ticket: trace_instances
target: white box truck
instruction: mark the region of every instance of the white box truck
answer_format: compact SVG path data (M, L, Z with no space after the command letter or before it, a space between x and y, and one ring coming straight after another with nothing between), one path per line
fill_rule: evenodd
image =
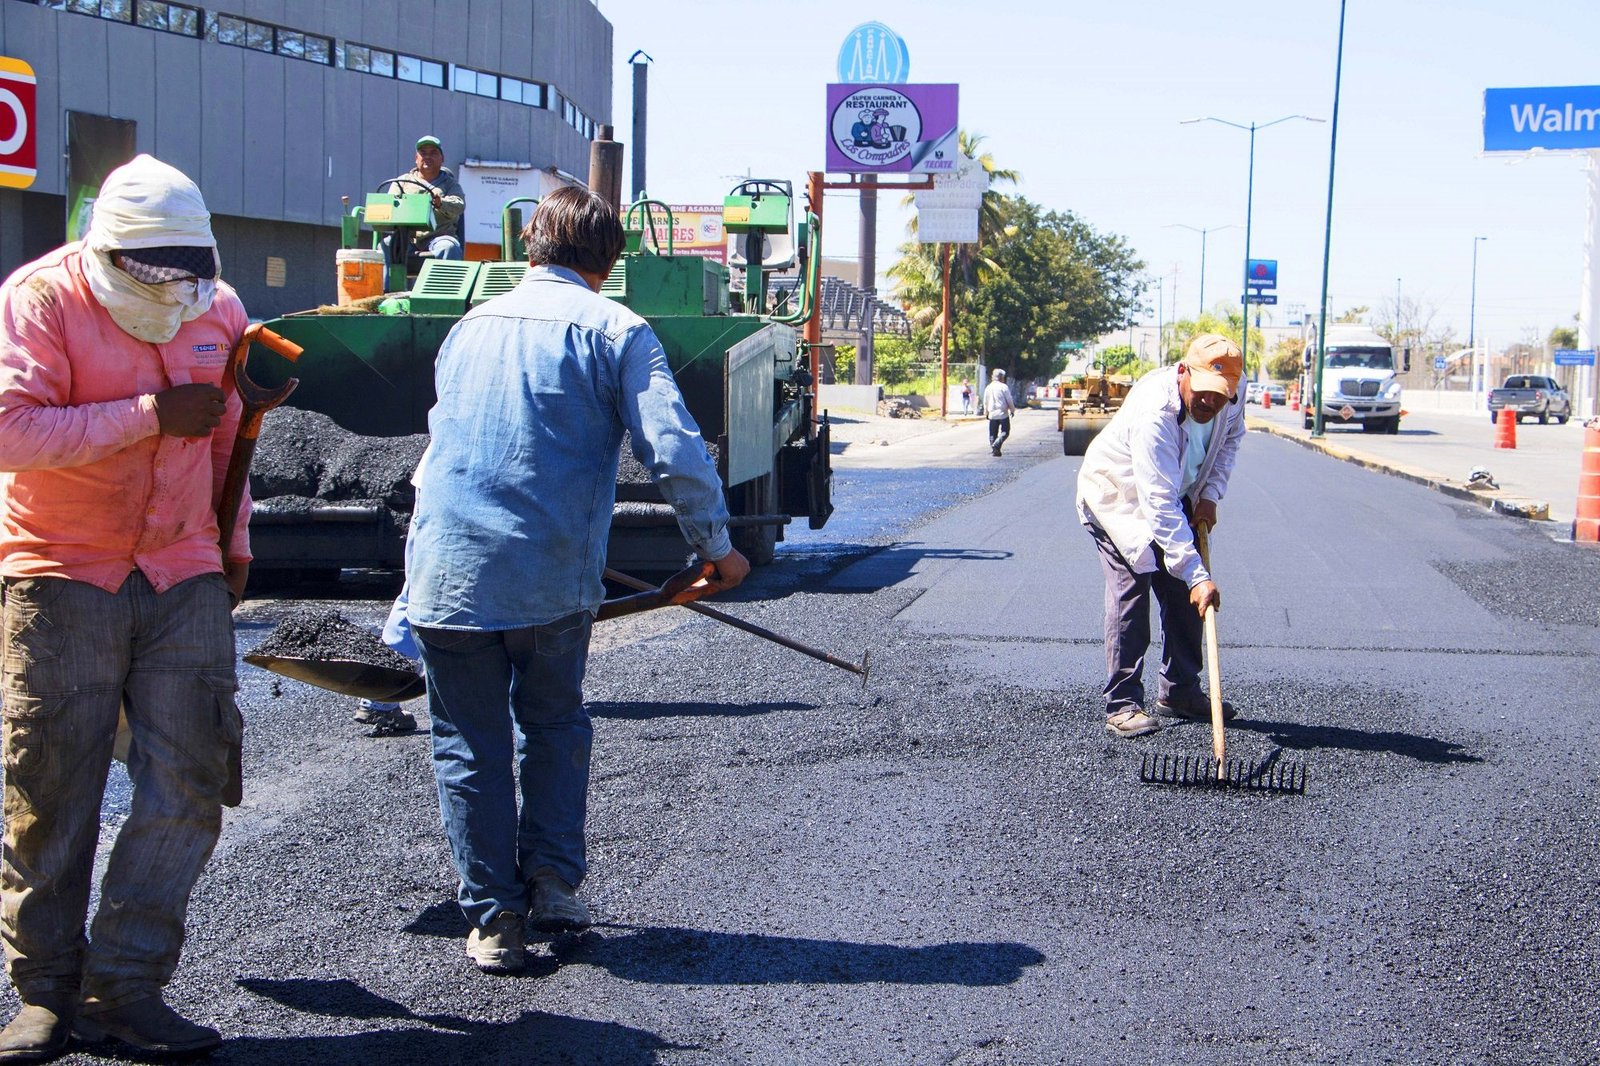
M1400 372L1409 369L1409 351L1405 353L1403 366L1398 364L1392 343L1366 326L1358 324L1328 324L1322 378L1321 410L1325 424L1360 424L1364 432L1398 433L1402 410ZM1316 323L1306 322L1306 344L1301 385L1305 428L1313 428L1314 404L1311 388L1317 344Z

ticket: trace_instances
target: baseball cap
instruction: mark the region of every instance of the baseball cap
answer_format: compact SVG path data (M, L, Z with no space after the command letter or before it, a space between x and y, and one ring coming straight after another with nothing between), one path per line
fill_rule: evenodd
M425 135L416 140L416 148L420 149L425 146L430 146L437 147L442 149L442 144L438 137L431 135Z
M1222 335L1208 333L1197 336L1191 341L1181 362L1188 368L1193 388L1200 391L1223 393L1232 398L1238 397L1237 388L1243 372L1242 356L1238 347L1230 340Z
M215 249L209 246L156 246L158 247L117 249L122 270L139 281L149 284L157 284L189 278L212 279L217 278L217 259Z

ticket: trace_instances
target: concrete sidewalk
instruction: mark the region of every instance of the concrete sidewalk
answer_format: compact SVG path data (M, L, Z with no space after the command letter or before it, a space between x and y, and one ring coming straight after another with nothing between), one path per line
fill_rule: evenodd
M1322 440L1312 440L1300 413L1280 404L1270 409L1250 405L1248 427L1288 439L1340 459L1417 482L1441 492L1503 513L1536 521L1555 539L1570 539L1575 509L1584 435L1584 424L1576 421L1561 425L1526 422L1518 427L1516 450L1494 448L1496 428L1485 413L1427 410L1406 412L1399 435L1365 433L1358 428L1329 424ZM1468 474L1476 467L1486 468L1500 487L1497 491L1467 488Z

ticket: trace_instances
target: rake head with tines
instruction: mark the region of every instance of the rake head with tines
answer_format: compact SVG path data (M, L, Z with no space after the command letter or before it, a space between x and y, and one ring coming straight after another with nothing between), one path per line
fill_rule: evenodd
M1303 763L1282 759L1276 753L1256 763L1230 757L1221 765L1209 755L1183 755L1147 754L1141 759L1140 782L1151 784L1221 789L1280 794L1305 794L1307 772Z

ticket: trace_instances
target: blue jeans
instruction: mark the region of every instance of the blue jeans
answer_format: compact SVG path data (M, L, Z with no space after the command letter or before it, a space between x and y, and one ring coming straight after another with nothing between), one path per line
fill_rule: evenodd
M220 573L193 577L158 595L137 569L114 595L87 583L60 578L6 579L4 599L4 848L0 855L0 921L9 975L25 1002L37 994L80 991L85 1002L110 1008L155 994L170 980L180 955L189 896L219 836L224 789L241 739L229 591ZM127 764L133 787L131 810L111 849L90 940L84 931L103 797L121 705L133 734Z
M549 624L503 631L452 630L415 626L426 674L433 743L433 760L443 823L460 880L459 899L467 919L480 928L505 911L525 916L529 912L528 880L548 869L576 888L586 873L584 829L593 730L581 696L593 616L581 610ZM520 781L520 815L513 761Z

